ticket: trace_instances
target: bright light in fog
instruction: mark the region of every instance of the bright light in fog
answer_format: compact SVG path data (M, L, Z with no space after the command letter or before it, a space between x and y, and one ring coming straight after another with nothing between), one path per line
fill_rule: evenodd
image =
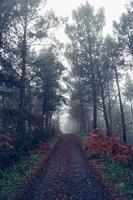
M62 132L65 133L76 133L78 130L78 124L75 119L72 119L71 116L70 117L68 113L63 113L65 114L61 116L61 120L62 118L61 123L61 127L60 127Z

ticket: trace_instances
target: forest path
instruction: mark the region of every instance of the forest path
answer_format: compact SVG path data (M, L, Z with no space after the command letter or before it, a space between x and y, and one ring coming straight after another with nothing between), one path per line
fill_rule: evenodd
M114 200L115 198L109 191L107 187L103 184L101 179L97 177L96 173L92 166L88 164L88 161L78 139L73 135L67 134L60 137L44 167L39 174L39 176L36 181L35 181L27 187L22 196L16 199L23 200Z

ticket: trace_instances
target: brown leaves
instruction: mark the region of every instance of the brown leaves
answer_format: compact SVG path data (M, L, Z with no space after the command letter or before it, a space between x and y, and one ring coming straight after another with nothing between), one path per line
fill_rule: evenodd
M133 148L130 146L129 145L120 143L121 142L112 137L110 138L104 135L103 131L100 129L95 129L97 130L93 130L91 134L86 140L83 145L84 145L84 149L87 151L87 155L90 157L98 155L103 155L111 157L115 160L116 160L122 163L127 165L131 163L133 158Z

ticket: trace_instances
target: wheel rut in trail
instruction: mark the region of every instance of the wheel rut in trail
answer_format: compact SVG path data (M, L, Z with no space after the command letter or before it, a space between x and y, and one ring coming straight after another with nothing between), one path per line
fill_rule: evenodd
M38 178L27 187L24 192L21 196L16 199L20 200L114 200L115 198L109 191L100 179L96 178L95 170L89 165L84 152L77 138L73 135L68 135L68 134L60 137L55 147L46 163L43 168L39 174Z

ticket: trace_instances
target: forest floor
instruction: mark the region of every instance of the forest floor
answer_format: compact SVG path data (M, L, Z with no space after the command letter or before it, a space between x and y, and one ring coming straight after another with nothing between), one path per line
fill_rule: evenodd
M38 176L34 179L20 191L16 197L17 200L45 200L43 199L52 200L114 200L118 199L115 194L114 190L105 184L103 180L92 165L91 162L89 163L86 156L84 151L78 139L74 135L68 134L70 135L65 135L61 136L56 144L44 166L39 170Z

